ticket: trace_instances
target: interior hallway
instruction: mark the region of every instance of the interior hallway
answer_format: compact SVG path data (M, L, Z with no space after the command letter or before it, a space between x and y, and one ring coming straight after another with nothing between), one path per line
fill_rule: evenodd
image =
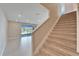
M32 36L31 35L27 36L26 35L24 36L21 35L21 24L17 22L9 21L8 22L8 35L7 44L3 54L3 56L31 56L32 54Z
M66 14L62 16L61 17L56 25L52 31L49 35L46 41L43 46L42 46L37 54L34 55L45 56L54 56L52 55L57 56L70 56L74 55L72 56L76 55L74 56L79 55L76 51L76 38L77 40L76 35L76 12L71 12L73 13Z

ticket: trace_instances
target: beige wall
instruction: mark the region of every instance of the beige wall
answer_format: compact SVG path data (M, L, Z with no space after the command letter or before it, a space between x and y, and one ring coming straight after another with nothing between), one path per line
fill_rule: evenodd
M50 11L50 16L48 20L41 26L38 28L40 29L38 29L34 32L33 33L33 51L34 53L37 47L38 49L38 47L43 40L45 36L46 36L48 32L51 28L51 27L55 25L56 21L57 21L59 16L60 16L58 10L58 4L52 4L54 3L50 4L41 4L44 6Z
M20 35L20 23L12 21L8 21L8 40L15 39L19 39Z

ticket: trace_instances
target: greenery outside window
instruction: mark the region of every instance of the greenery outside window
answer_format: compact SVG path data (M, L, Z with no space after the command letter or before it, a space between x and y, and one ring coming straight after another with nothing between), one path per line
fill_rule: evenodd
M22 25L21 30L21 35L25 35L32 34L33 27L31 26L33 25Z

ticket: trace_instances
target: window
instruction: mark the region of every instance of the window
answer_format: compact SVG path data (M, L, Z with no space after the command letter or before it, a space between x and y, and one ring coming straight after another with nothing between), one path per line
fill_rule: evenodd
M31 35L32 33L33 28L32 25L22 25L21 30L21 35Z

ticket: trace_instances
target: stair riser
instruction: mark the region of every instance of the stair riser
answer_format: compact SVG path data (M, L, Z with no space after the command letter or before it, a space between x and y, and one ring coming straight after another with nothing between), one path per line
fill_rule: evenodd
M62 16L54 28L48 36L48 39L47 37L46 41L40 50L39 54L40 52L41 56L42 54L47 55L54 55L61 56L59 55L64 56L62 55L66 56L70 56L74 55L75 56L79 55L76 51L76 40L77 42L76 38L77 40L76 34L77 36L77 29L76 25L77 25L76 17L76 13L74 12L72 13L66 14Z
M68 41L63 41L62 39L61 41L58 40L58 41L56 41L57 39L49 39L50 41L48 41L49 43L53 44L53 43L51 43L51 42L55 42L69 48L74 49L73 47L75 47L75 44L76 44L75 42L68 42ZM50 42L51 41L51 42Z
M47 48L51 48L51 50L55 49L57 52L60 52L62 55L66 54L65 55L70 55L72 54L75 55L74 50L68 48L68 47L65 47L65 46L60 46L60 45L57 46L56 44L50 44L48 43L49 45L46 44L45 45ZM62 47L65 49L62 49ZM71 53L70 51L72 51ZM68 54L67 52L69 52ZM63 54L62 54L63 51ZM54 42L53 42L54 43ZM51 47L52 47L52 48ZM67 50L68 49L68 50Z

